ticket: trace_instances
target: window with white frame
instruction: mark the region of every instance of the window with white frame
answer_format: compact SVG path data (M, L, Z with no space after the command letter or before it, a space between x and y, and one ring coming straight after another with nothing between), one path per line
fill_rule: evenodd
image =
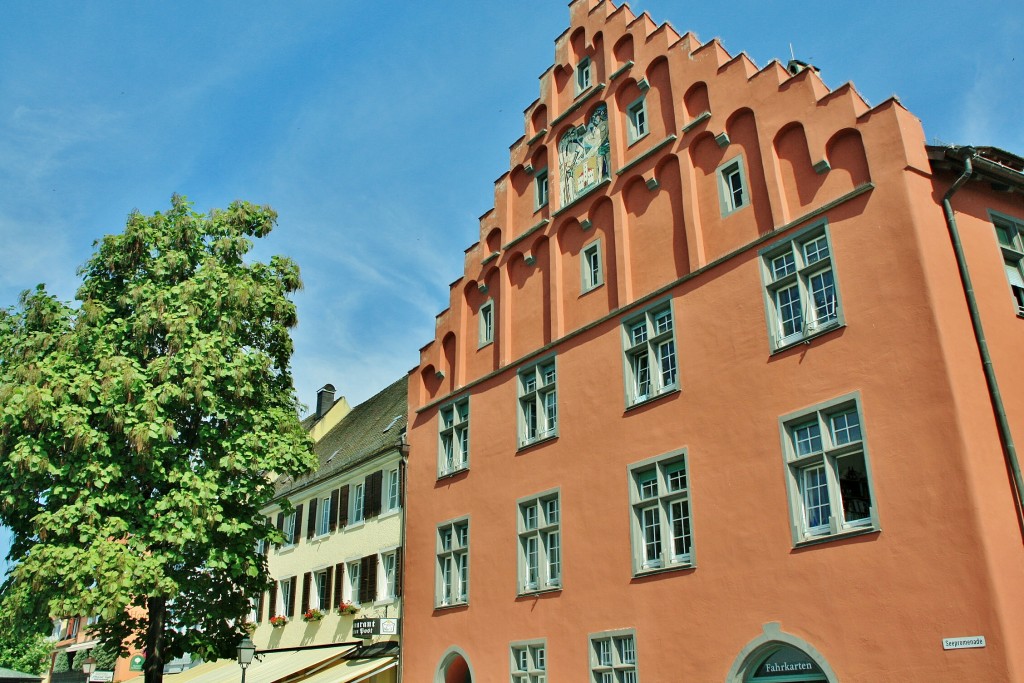
M590 88L592 84L592 63L589 57L584 57L577 65L575 72L576 77L575 88L575 94L579 94Z
M346 588L348 602L352 604L360 604L360 598L361 561L357 560L347 563L347 568L348 580Z
M314 573L314 584L315 596L312 604L318 609L325 612L330 609L329 598L329 591L330 589L328 573L326 570L321 570Z
M556 491L518 502L518 555L519 593L525 593L561 588L560 504L560 494Z
M284 537L283 545L288 546L294 544L296 541L297 528L296 530L296 516L295 511L286 515L284 518L282 530Z
M442 524L437 528L436 605L441 606L463 604L468 601L469 569L468 563L469 541L469 519L463 519Z
M632 508L631 528L633 551L633 573L638 574L654 570L692 566L692 541L686 452L678 452L633 465L630 469L630 497Z
M787 464L789 497L793 523L794 543L865 529L878 528L872 488L869 463L863 433L860 409L857 399L853 396L798 414L781 419L783 447Z
M481 347L493 342L494 326L494 305L492 299L488 299L485 303L480 306L479 313L479 338L478 343Z
M581 264L582 292L585 293L603 284L603 272L600 240L596 240L583 248L581 255Z
M383 570L381 573L380 584L378 592L382 600L393 600L396 596L396 551L381 554L381 566Z
M645 98L641 98L627 106L628 132L628 142L632 143L646 136L648 132L648 124Z
M637 316L628 319L623 323L626 396L628 406L638 404L677 388L678 378L672 309L670 302L656 305Z
M468 468L469 446L469 401L467 397L441 408L439 412L439 477Z
M783 348L841 324L841 309L835 277L829 233L825 223L801 232L793 237L762 250L762 273L765 284L765 301L769 320L771 341L774 349Z
M510 666L512 683L546 683L546 642L542 640L515 642L510 645Z
M386 504L386 510L390 511L399 509L400 499L400 489L399 468L393 468L386 471L386 475L384 484L386 488L384 497Z
M590 635L590 666L592 683L637 683L637 656L634 630L626 630L609 631Z
M279 582L279 603L276 614L292 618L294 609L294 597L293 593L294 587L294 577L283 579Z
M551 358L525 368L518 374L520 446L528 445L557 435L557 398L555 360Z
M749 204L749 192L742 157L737 157L719 167L718 171L720 204L722 216L726 216Z
M317 509L316 533L318 536L328 534L330 530L331 498L329 495L320 499Z
M1018 315L1024 315L1024 222L1002 215L991 214L1004 263L1004 268Z
M349 525L357 524L362 522L364 518L365 498L365 481L357 484L353 485L352 489L351 500L351 509L349 515Z
M535 176L535 209L538 209L549 204L549 182L547 169L544 169L537 172Z

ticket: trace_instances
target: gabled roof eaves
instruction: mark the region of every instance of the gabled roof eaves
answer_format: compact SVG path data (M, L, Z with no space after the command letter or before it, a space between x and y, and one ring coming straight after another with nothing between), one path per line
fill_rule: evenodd
M294 480L290 478L279 482L276 487L277 498L289 495L356 467L378 456L401 447L408 418L408 376L404 376L371 398L356 406L313 447L319 463L316 471Z

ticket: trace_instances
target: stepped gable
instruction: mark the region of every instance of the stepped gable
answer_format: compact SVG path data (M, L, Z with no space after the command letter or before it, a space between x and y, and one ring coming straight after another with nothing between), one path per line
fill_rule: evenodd
M335 474L370 459L384 451L400 446L407 422L408 408L407 398L408 378L403 377L354 408L318 442L313 446L319 462L316 471L294 480L283 478L276 483L276 496L283 496L329 478Z
M701 44L697 37L608 0L576 0L570 4L570 26L555 41L554 63L539 76L539 97L524 110L524 134L510 146L510 167L494 183L494 205L479 218L479 240L465 250L464 273L450 285L450 305L436 317L436 338L423 347L412 396L415 409L434 402L548 344L645 296L666 273L645 277L639 255L630 253L629 231L662 231L652 215L668 216L674 234L659 235L648 248L656 269L681 278L776 230L789 229L814 208L874 185L876 180L909 168L930 174L921 124L893 97L872 108L850 83L830 90L816 68L795 63L794 74L775 59L761 68L742 52L732 56L717 38ZM559 147L569 134L581 134L605 110L610 166L605 177L578 196L566 197ZM570 294L573 263L583 239L604 239L611 271L605 300L598 306ZM738 152L748 168L753 211L727 223L720 214L716 174ZM648 130L640 141L629 140L628 109L643 98ZM494 307L495 343L478 344L479 311L489 301ZM547 171L549 203L538 207L536 182ZM591 84L579 92L577 70L589 59ZM523 343L501 338L501 330L514 326Z

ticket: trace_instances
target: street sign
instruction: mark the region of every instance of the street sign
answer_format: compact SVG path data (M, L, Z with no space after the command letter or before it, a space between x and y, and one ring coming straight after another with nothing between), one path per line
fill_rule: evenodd
M89 678L90 683L111 683L113 679L113 671L94 671Z
M950 638L943 639L943 649L947 650L958 649L981 648L986 647L986 641L984 636L966 636L968 637Z

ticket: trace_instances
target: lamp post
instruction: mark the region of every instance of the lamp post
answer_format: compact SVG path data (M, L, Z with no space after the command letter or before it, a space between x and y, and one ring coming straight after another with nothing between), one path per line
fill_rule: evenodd
M241 683L245 683L245 673L247 668L253 660L255 654L256 648L254 644L248 636L245 636L237 647L237 657L238 663L242 670Z
M95 671L97 661L92 656L88 656L84 661L82 665L82 670L85 675L85 679L86 683L90 681L92 673Z

